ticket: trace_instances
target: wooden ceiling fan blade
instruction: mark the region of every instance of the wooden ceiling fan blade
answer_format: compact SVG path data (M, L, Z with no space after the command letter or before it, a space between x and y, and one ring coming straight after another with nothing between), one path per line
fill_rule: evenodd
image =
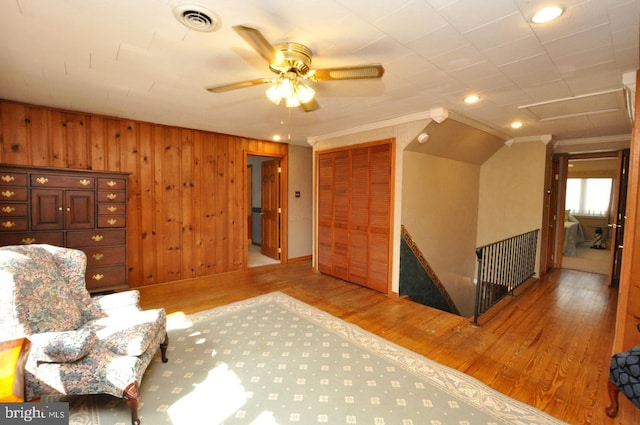
M270 64L274 61L275 55L275 49L271 44L261 33L261 32L254 28L242 25L237 25L232 27L252 48Z
M383 65L375 64L371 65L344 67L330 68L313 70L306 76L310 79L318 81L345 80L352 79L358 79L381 78L384 73Z
M258 79L250 80L241 82L237 82L218 86L206 87L207 91L215 93L219 93L237 89L244 88L261 84L272 83L274 79L264 78L260 78Z
M301 103L301 108L306 112L310 112L319 109L319 105L315 98L314 98L309 101L310 102L305 103Z

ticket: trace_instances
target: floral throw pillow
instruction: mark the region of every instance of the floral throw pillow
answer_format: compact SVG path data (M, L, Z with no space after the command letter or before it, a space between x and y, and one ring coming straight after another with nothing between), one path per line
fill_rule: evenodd
M82 358L88 354L97 340L96 335L91 331L87 329L81 329L76 331L54 332L44 333L33 335L29 338L34 346L34 355L38 361L55 363L66 362L73 362Z

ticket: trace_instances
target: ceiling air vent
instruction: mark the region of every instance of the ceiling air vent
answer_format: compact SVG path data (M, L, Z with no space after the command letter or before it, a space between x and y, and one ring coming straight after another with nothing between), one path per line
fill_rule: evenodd
M183 3L173 8L174 15L178 21L190 29L201 32L211 32L217 30L220 26L220 19L216 13L197 3Z

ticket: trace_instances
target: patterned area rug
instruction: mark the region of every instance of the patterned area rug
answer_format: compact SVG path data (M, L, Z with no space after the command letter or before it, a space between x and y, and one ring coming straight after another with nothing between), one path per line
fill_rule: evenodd
M407 425L442 424L561 424L558 420L530 406L514 400L488 387L474 378L436 363L282 293L276 292L180 318L173 317L169 324L170 344L169 363L163 364L157 354L142 380L140 415L143 425L224 424L281 425L338 424ZM70 400L71 425L127 425L131 423L128 408L123 401L109 397L79 397Z

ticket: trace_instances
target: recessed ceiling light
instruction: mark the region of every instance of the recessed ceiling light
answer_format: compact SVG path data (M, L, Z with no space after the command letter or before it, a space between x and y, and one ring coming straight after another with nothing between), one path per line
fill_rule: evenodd
M281 136L276 134L276 136L275 134L272 138L273 141L279 141L281 140Z
M531 20L534 23L540 24L549 22L559 17L563 13L563 9L558 6L551 6L538 10L534 15Z
M478 102L480 98L479 97L478 95L470 95L464 98L464 102L468 104L472 104Z
M523 123L519 121L515 121L510 124L511 128L516 129L521 128L523 125Z

